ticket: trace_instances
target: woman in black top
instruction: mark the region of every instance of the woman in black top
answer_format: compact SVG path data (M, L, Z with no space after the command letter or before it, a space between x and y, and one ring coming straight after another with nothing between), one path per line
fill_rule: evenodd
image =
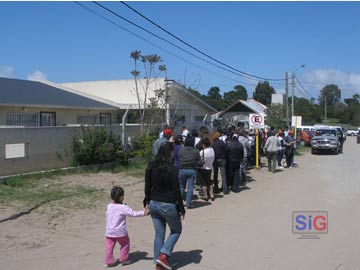
M156 268L159 269L165 268L170 270L171 268L168 262L168 257L171 256L173 249L181 233L182 229L181 217L184 218L185 214L185 210L182 199L179 186L178 176L172 164L173 154L173 147L171 143L166 142L161 145L155 160L150 162L146 170L145 179L145 194L144 205L148 205L150 209L150 213L154 226L155 231L154 248L154 263L156 263ZM165 242L166 224L170 227L170 234Z

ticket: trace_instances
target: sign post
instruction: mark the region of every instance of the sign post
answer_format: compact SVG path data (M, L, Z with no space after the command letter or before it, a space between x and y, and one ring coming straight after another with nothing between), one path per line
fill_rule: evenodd
M292 116L292 125L294 128L294 137L296 140L297 132L297 127L302 125L302 116Z
M256 169L260 168L259 167L259 159L260 161L259 154L259 129L263 128L265 127L264 122L264 116L260 114L249 114L249 127L252 129L256 129L255 135L256 135L255 147L256 147Z

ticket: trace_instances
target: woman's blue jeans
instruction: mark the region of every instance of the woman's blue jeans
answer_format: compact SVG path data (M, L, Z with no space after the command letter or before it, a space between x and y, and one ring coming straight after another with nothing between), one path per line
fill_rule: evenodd
M157 259L161 252L169 256L170 256L176 243L179 238L182 231L182 225L180 217L176 207L176 203L168 203L155 201L151 200L149 206L152 219L154 226L155 231L154 248L154 257L153 261L155 265ZM170 233L168 237L165 242L166 226L167 223L170 228Z
M181 195L183 196L186 185L187 183L187 185L186 206L189 207L191 206L191 202L192 200L194 183L197 175L197 171L193 169L180 169L179 174L180 183L180 187Z

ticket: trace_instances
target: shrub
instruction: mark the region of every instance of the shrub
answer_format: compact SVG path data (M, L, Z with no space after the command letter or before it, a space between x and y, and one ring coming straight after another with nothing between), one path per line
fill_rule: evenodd
M72 137L71 148L71 164L74 166L87 165L102 164L108 162L114 161L118 161L122 164L127 164L127 156L124 152L121 144L121 140L112 132L107 132L104 128L100 127L83 127L80 132Z
M131 156L135 156L139 158L144 158L148 161L151 159L152 155L152 146L157 137L156 135L143 135L139 137L134 138L132 144L132 149Z

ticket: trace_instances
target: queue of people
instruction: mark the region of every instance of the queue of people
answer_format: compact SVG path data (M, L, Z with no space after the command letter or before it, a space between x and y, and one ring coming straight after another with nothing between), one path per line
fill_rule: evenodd
M145 174L145 197L143 201L144 209L140 211L135 211L123 203L125 191L120 187L115 185L111 191L112 202L108 205L106 214L105 255L105 262L107 267L130 264L129 255L130 242L126 228L126 216L139 217L150 215L153 223L155 233L153 248L153 262L157 270L171 270L169 259L182 231L182 221L185 217L186 209L193 208L193 196L194 190L198 190L200 200L206 201L215 201L215 194L227 195L231 192L238 193L244 188L246 189L248 168L255 164L255 133L242 127L237 128L231 127L225 131L217 129L211 133L206 127L202 127L198 130L189 131L183 126L181 134L175 135L169 127L162 131L158 139L154 142L152 151L153 157L147 167ZM287 166L291 167L294 162L293 156L295 151L296 143L291 131L285 137L282 129L278 129L276 134L273 129L268 132L263 131L259 136L259 140L268 159L268 169L274 173L277 169L282 168L282 158L285 153ZM116 243L120 243L120 257L118 261L114 259L113 251ZM170 227L170 234L166 237L166 226Z

